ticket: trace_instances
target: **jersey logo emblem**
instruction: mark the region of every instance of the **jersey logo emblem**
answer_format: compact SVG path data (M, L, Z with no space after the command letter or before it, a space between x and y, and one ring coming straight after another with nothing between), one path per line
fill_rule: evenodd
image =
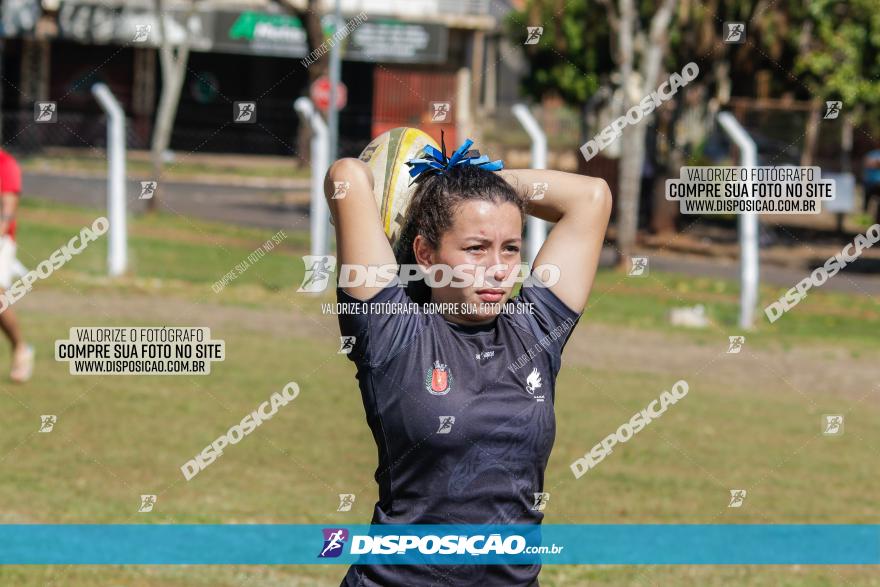
M530 395L535 395L536 390L542 387L542 380L537 368L534 368L526 379L526 389ZM543 394L535 396L536 401L543 402L545 398Z
M534 394L535 390L542 386L542 380L537 368L534 368L527 378L526 382L527 386L527 389L530 394Z
M453 382L453 378L447 366L435 360L433 365L433 369L429 369L426 375L425 384L427 391L433 395L446 395L450 390Z

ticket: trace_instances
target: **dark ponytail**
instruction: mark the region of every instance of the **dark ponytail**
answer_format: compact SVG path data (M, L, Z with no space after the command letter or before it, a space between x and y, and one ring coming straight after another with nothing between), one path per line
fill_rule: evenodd
M416 260L413 246L416 235L421 235L435 248L439 247L442 235L452 227L455 212L460 205L469 200L478 200L501 204L507 202L514 204L519 210L521 219L524 223L528 199L520 195L498 173L485 170L473 165L461 165L440 173L424 173L416 179L417 187L411 200L394 253L399 264L415 264ZM407 293L412 300L421 304L431 302L431 288L422 280L412 280L407 287Z

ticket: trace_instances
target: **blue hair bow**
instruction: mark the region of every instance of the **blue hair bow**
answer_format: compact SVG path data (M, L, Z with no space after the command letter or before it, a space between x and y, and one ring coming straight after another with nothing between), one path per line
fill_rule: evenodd
M450 157L446 156L445 140L441 132L441 151L430 145L426 145L424 157L409 160L404 162L411 167L409 171L411 177L415 180L424 173L429 172L443 173L457 166L474 165L489 171L497 171L503 169L503 160L490 161L488 155L482 155L476 150L468 150L473 143L472 139L467 139Z

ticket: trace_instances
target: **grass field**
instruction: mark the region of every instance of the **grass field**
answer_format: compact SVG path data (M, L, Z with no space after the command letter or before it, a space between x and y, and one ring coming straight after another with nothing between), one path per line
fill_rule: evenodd
M0 520L4 523L368 523L376 496L374 444L364 419L352 363L336 353L339 343L336 317L321 315L319 301L332 301L332 293L313 298L294 293L303 273L304 235L293 234L218 294L210 287L273 233L162 216L132 219L130 240L131 276L112 281L105 277L106 239L91 246L14 305L37 352L37 374L27 386L0 385ZM816 291L772 326L763 319L740 355L727 355L727 336L736 334L737 284L653 272L644 280L602 270L588 309L567 348L557 387L557 437L545 482L551 496L545 523L880 523L880 388L878 384L880 305L870 298ZM128 377L72 376L53 356L54 340L66 338L70 326L211 326L213 338L224 339L228 356L206 377ZM340 566L154 566L144 567L0 567L0 585L266 586L337 585L346 569ZM877 567L749 566L545 566L541 585L880 585ZM31 269L102 212L25 200L19 228L19 258ZM179 466L290 380L300 383L300 397L188 483ZM682 377L690 383L690 395L578 481L573 478L569 464ZM704 303L714 325L700 332L667 326L668 308ZM821 414L846 414L845 434L837 438L820 435ZM351 513L337 513L338 493L355 493L358 498ZM727 509L730 488L749 490L743 508ZM159 495L153 513L136 513L142 492ZM59 416L53 433L37 434L40 413ZM781 293L776 287L761 290L765 304ZM2 355L0 370L8 371L8 355Z
M195 176L209 176L222 179L245 177L281 179L301 179L310 177L310 170L297 167L290 161L280 162L276 159L256 158L227 158L219 163L195 159L189 154L179 154L176 158L169 162L163 170L163 174L166 179L171 180ZM49 157L39 155L22 157L20 162L26 171L72 173L89 173L102 174L106 172L106 156L103 152L96 150L87 153L66 151ZM130 152L126 162L127 172L136 177L148 177L152 172L152 166L148 152Z

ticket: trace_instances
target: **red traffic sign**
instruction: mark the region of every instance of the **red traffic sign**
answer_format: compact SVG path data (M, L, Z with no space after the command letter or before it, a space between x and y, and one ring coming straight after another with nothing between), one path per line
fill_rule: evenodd
M310 95L311 99L317 108L325 113L328 110L330 102L330 79L326 76L322 76L313 82L310 88ZM337 96L336 105L339 110L345 107L347 100L347 87L340 81L337 87Z

